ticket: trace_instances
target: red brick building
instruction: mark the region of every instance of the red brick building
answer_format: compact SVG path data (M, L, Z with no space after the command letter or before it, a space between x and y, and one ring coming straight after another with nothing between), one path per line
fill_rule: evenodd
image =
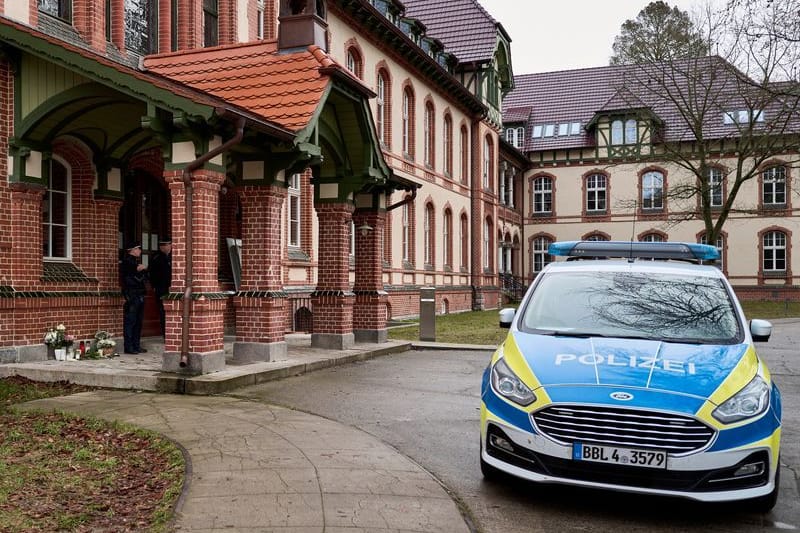
M519 269L520 218L513 199L519 190L519 155L499 138L501 95L512 87L508 41L501 27L472 0L462 2L494 41L477 60L462 61L399 4L387 1L135 0L7 0L0 3L0 212L0 250L7 259L0 266L0 360L17 361L43 357L42 335L47 327L63 322L77 338L89 338L99 329L121 332L122 308L117 266L124 241L141 240L146 258L165 234L173 239L173 284L168 295L164 369L208 373L224 366L223 337L235 335L234 358L243 362L271 359L286 351L285 333L293 329L311 330L313 345L338 349L360 341L383 342L389 316L416 314L419 286L435 285L442 312L496 307L501 299L497 271ZM144 331L157 332L157 315L150 295Z

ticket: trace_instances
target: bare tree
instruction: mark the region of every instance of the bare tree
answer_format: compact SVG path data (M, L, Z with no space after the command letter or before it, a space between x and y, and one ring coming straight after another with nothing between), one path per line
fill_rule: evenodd
M800 91L792 76L798 42L779 38L780 10L786 8L780 0L759 0L766 11L750 10L748 0L742 8L717 11L706 8L698 25L713 40L716 56L647 63L627 67L618 87L618 97L627 100L630 109L647 109L657 126L653 132L653 160L684 169L690 177L672 180L664 194L670 201L670 221L674 223L690 219L702 219L705 225L706 243L715 244L729 216L736 212L761 212L757 204L747 205L737 199L742 186L759 175L773 159L793 165L800 148ZM762 27L764 31L752 32L754 27Z

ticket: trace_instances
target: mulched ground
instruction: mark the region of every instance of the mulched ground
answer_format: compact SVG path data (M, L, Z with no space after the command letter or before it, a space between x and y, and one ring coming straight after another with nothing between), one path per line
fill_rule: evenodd
M184 463L182 455L175 445L155 434L130 427L93 419L85 419L57 413L16 413L6 407L29 399L70 394L92 389L67 383L40 383L17 377L0 379L0 392L4 392L0 406L0 531L74 531L79 532L168 531L172 508L183 485Z

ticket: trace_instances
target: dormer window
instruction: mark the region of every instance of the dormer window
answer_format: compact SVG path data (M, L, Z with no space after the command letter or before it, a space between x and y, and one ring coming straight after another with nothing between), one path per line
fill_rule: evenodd
M638 128L636 119L629 119L624 121L620 119L612 120L611 129L611 145L636 144L638 141L637 130Z
M727 125L736 124L749 124L751 121L751 117L753 123L764 121L764 114L762 110L749 110L745 109L743 110L736 110L728 111L723 114L723 123Z

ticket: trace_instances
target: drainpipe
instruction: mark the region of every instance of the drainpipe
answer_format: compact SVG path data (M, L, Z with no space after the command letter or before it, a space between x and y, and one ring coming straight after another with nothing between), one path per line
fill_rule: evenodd
M186 247L185 288L182 300L182 329L180 367L186 367L189 359L189 315L192 292L193 276L193 236L192 232L193 224L193 190L192 173L210 160L242 141L246 119L239 117L236 122L236 132L233 137L218 147L204 154L188 164L183 170L182 179L185 189L185 223ZM228 112L223 109L217 109L216 114L221 117Z
M413 202L417 195L417 186L411 190L411 196L406 197L402 200L386 208L387 212L407 204Z

